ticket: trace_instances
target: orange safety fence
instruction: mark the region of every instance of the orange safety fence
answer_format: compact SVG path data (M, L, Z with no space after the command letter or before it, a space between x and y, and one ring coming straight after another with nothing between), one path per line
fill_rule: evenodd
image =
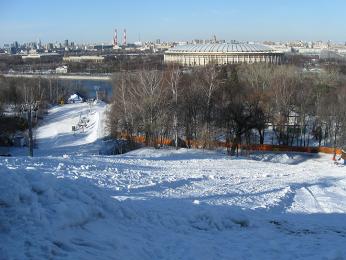
M143 135L137 135L139 136L134 135L130 136L125 134L120 134L120 138L125 139L130 139L135 142L145 144L146 142L146 137ZM172 141L171 139L165 138L157 138L151 143L154 143L156 145L162 144L163 145L171 145Z
M292 152L318 153L334 154L341 155L343 154L342 149L337 148L335 149L331 147L306 147L292 146L274 145L266 144L258 145L260 144L244 145L246 144L237 146L241 149L253 151L269 151ZM198 149L208 147L229 148L231 147L231 143L220 141L210 141L208 142L200 140L192 140L183 140L189 147ZM156 145L170 145L173 143L172 139L166 138L162 138L158 137L152 142ZM135 135L130 138L135 142L144 144L146 143L146 139L144 135L135 136ZM121 134L120 137L124 139L129 139L129 136L125 134Z
M319 147L319 152L330 154L333 154L334 152L334 148L328 147ZM335 152L337 155L341 155L343 152L341 151L343 150L338 148L336 150L335 148Z
M265 144L261 145L249 145L247 146L245 145L241 147L248 150L263 151L281 151L298 152L315 153L319 153L334 154L334 152L339 155L343 154L342 153L342 150L338 148L335 149L330 147L302 147L290 146L272 145Z

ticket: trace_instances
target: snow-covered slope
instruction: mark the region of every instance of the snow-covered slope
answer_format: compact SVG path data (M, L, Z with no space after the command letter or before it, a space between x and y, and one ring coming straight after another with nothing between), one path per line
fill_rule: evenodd
M103 137L104 122L103 117L104 117L105 105L104 103L98 103L94 104L90 107L87 103L80 103L78 104L69 104L62 106L58 106L51 109L48 116L42 126L39 127L36 132L36 136L39 150L51 151L63 148L67 153L77 149L75 148L77 147L92 143ZM75 132L72 131L72 126L78 127L78 123L82 117L89 120L85 127L81 127Z
M69 106L65 106L66 111L58 111L39 128L40 145L36 152L39 156L32 158L22 157L0 158L0 259L342 259L346 258L346 167L332 163L330 156L276 153L270 154L256 154L249 158L233 159L218 152L195 150L160 150L144 148L120 156L106 156L94 155L93 146L97 137L102 136L96 126L78 136L72 136L67 125L74 123L70 116L64 117L69 110ZM80 117L74 106L69 113L74 118ZM91 121L103 123L103 119L97 120L96 112Z
M98 154L101 144L101 139L106 135L105 126L105 118L106 104L102 102L94 103L91 106L87 103L66 104L62 106L56 106L50 109L48 114L34 132L36 143L36 147L34 151L34 156L53 156L67 154L83 155L84 154ZM21 155L27 155L27 151L24 149L12 149L11 153L18 156ZM88 121L85 127L78 127L78 124L81 119L87 119ZM72 126L75 126L77 130L72 132Z

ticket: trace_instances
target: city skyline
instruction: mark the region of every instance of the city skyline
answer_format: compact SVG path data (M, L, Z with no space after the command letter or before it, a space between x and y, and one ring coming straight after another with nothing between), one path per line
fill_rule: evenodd
M135 0L130 3L106 1L97 4L91 1L75 1L71 3L65 0L48 4L41 0L29 3L14 0L1 3L0 20L0 45L14 41L25 42L35 41L40 38L44 42L61 42L66 39L77 43L86 42L100 42L111 43L114 29L118 29L119 35L125 27L127 31L128 42L133 42L139 40L146 41L158 39L165 41L179 41L195 39L206 39L216 35L218 39L246 41L262 41L266 40L281 41L299 40L312 41L318 40L340 42L346 42L346 33L343 29L343 13L346 3L341 0L323 1L307 1L303 3L296 0L290 1L283 0L279 1L272 0L256 1L233 1L219 0L216 4L209 1L191 1L187 3L181 0L177 0L168 4L163 4L159 1L143 1Z

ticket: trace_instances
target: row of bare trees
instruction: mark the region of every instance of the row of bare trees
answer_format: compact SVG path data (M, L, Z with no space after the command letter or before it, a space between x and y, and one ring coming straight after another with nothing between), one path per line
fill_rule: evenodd
M33 156L34 139L33 136L33 128L45 111L49 105L56 104L65 99L67 92L67 88L56 80L51 79L33 78L7 78L0 75L0 119L1 123L0 128L0 143L11 145L13 137L15 136L17 132L27 132L29 151L29 155Z
M9 78L0 76L0 102L4 104L15 106L19 106L27 102L31 95L34 100L40 102L45 102L51 104L56 104L61 102L59 101L66 99L68 93L66 83L57 79L33 78Z
M270 142L276 144L295 146L310 146L314 144L340 146L345 145L346 113L346 82L335 70L321 73L308 73L294 66L276 66L265 64L245 64L236 66L209 66L185 70L175 65L171 65L162 70L142 70L134 72L123 72L113 78L113 99L109 115L108 125L113 136L117 137L124 132L127 136L144 135L147 145L154 145L157 140L164 138L172 139L174 144L178 146L181 139L185 140L188 147L192 140L200 140L204 147L211 147L215 140L222 139L232 144L233 154L238 144L245 143L249 144Z

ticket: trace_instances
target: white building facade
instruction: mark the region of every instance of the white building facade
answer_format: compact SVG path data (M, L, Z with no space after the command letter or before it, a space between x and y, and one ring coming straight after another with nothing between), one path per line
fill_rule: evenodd
M172 48L165 52L164 57L165 63L177 63L186 66L204 66L210 64L216 64L220 65L227 64L250 63L259 63L261 62L266 63L279 64L282 62L283 52L276 51L266 46L255 44L242 44L220 43L215 44L203 44L183 45L179 45Z

